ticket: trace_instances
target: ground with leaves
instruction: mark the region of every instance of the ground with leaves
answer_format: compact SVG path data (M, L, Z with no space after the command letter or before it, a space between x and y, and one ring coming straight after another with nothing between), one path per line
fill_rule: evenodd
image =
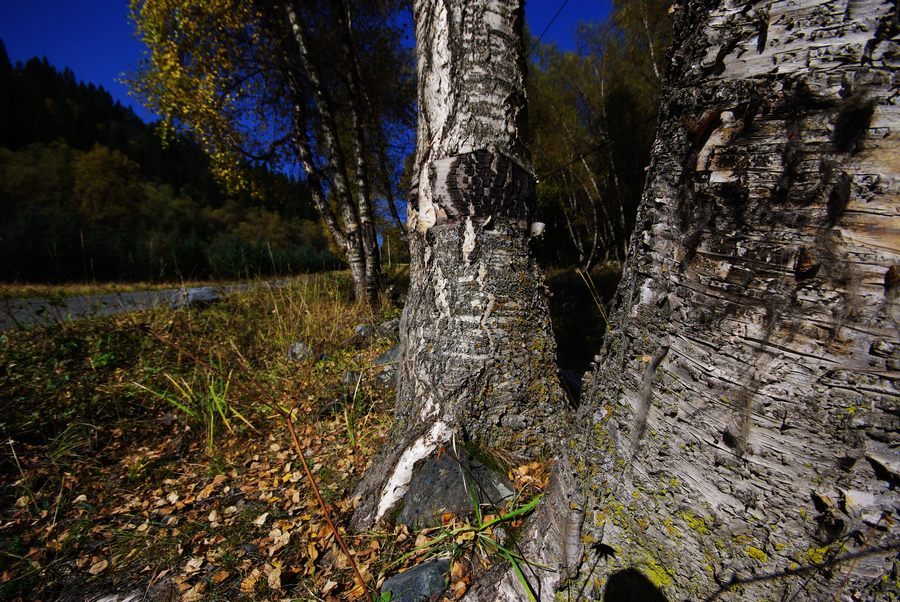
M448 598L460 597L486 565L504 556L495 527L514 528L545 481L545 467L535 464L509 470L519 492L515 508L478 511L467 521L451 515L441 517L442 526L415 533L403 527L350 535L344 529L355 505L349 494L374 452L384 443L391 424L392 389L379 383L372 360L396 343L388 338L359 338L353 327L397 316L398 308L386 305L377 315L347 302L347 280L341 275L308 276L276 289L264 287L228 297L223 303L202 310L161 310L8 332L0 336L0 426L4 449L0 471L0 597L5 599L84 600L115 593L140 592L150 599L175 600L338 600L375 598L384 578L433 555L454 556ZM282 415L293 418L299 444L329 512L352 556L343 555L306 475ZM315 350L306 361L291 360L287 349L298 340ZM354 579L353 563L366 581L365 589Z

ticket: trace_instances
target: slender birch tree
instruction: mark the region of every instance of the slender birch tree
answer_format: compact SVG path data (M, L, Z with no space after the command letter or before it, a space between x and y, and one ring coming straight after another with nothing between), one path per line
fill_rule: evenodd
M315 2L232 0L131 0L132 14L138 33L149 49L148 57L131 84L136 93L172 127L185 127L193 131L206 149L221 180L233 188L254 188L246 167L261 164L278 169L298 168L305 176L314 203L332 239L348 261L357 299L375 303L382 280L373 206L373 182L390 185L387 163L389 132L398 115L402 121L412 98L403 95L412 79L399 44L401 33L392 19L398 4L341 0L320 0Z
M445 444L471 442L525 456L534 456L545 450L561 414L561 395L556 375L555 350L543 277L530 248L530 239L541 227L531 222L534 209L534 181L526 135L525 64L522 37L524 18L522 0L419 0L415 4L419 118L417 134L416 181L409 206L408 234L411 247L411 286L401 323L403 355L400 368L395 430L389 445L360 485L361 504L353 522L363 528L385 518L415 479L417 464Z

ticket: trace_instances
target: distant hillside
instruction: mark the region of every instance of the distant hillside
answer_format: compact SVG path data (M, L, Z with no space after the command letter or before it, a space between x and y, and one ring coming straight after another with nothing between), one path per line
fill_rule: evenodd
M12 65L0 40L0 280L59 281L103 279L154 279L224 277L316 270L336 265L303 183L281 174L261 173L262 201L245 195L229 195L213 180L205 153L184 135L164 145L154 124L145 124L130 108L121 106L104 88L78 81L71 69L58 70L43 57Z

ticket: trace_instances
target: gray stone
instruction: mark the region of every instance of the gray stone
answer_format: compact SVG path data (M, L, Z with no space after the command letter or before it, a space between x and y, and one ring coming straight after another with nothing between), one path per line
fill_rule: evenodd
M342 384L349 387L356 386L360 376L359 372L347 370L342 373L340 380Z
M400 321L397 317L393 319L387 320L381 323L377 326L376 331L379 336L396 340L399 339L399 333Z
M311 349L304 342L298 341L291 345L288 352L288 356L291 361L300 362L307 360L311 354Z
M358 324L354 330L354 334L357 338L365 340L370 338L374 335L374 330L372 326L368 324Z
M401 347L397 345L382 354L375 359L373 363L374 366L383 366L395 364L399 362L401 357L402 352Z
M173 308L201 307L210 305L218 302L222 299L219 293L213 287L193 287L180 289L173 294L170 303Z
M467 516L473 513L473 500L470 492L474 486L480 503L497 505L514 495L513 487L506 477L470 457L460 448L458 461L450 452L442 454L440 458L429 457L416 467L397 519L398 522L416 528L437 525L442 512L451 512L458 516Z
M394 365L387 365L376 377L376 381L384 386L391 387L396 387L398 372Z
M450 564L450 559L440 559L419 564L403 573L387 578L381 588L382 595L387 592L391 593L391 602L426 602L439 595L446 590L447 586L446 576L449 570Z

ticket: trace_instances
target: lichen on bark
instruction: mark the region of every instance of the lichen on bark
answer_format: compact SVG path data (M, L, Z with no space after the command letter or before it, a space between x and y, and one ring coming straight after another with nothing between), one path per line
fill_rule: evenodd
M673 5L676 33L650 171L609 333L586 388L577 454L595 457L599 470L578 479L588 499L586 533L620 551L613 560L583 562L580 580L600 587L615 572L635 568L650 576L649 553L672 579L658 586L671 599L718 597L725 599L781 598L820 599L841 590L864 599L876 599L900 546L893 524L900 498L871 459L882 453L898 462L898 340L896 296L883 277L900 259L897 80L897 41L878 33L884 22L896 21L895 4L875 0L826 2L796 0L766 2L700 1ZM610 508L625 507L625 520L610 519ZM668 545L675 529L681 534L675 551ZM808 549L828 549L812 562Z

